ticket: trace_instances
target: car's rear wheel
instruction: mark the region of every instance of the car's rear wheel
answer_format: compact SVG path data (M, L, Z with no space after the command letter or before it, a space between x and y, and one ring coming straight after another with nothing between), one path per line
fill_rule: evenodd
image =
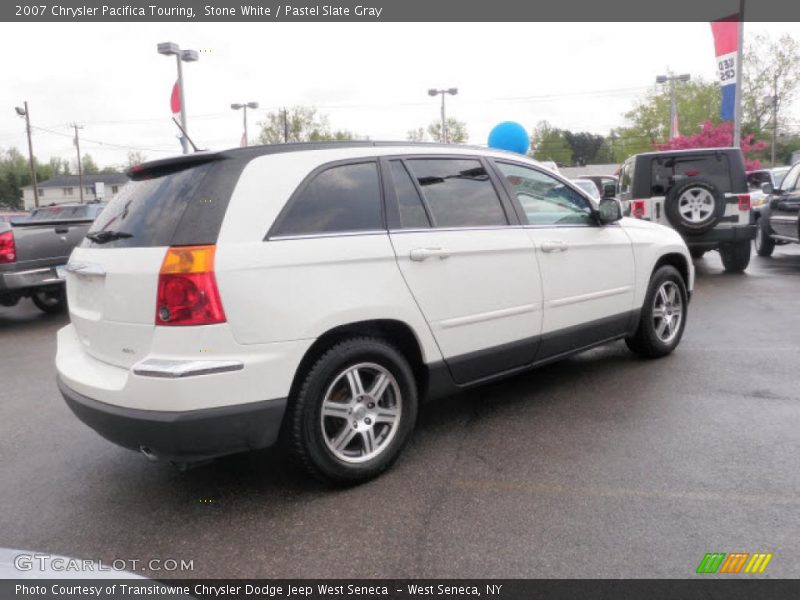
M51 314L60 313L66 308L67 302L65 291L63 288L56 290L50 290L34 292L31 296L31 300L37 308L46 313Z
M296 396L291 400L289 420L291 443L301 461L314 476L327 481L342 484L352 484L369 480L387 469L397 458L414 426L417 409L417 390L412 370L402 353L382 339L360 337L347 339L334 345L318 358L304 376Z
M640 320L636 332L624 341L633 352L648 358L658 358L671 353L679 344L685 327L688 301L688 296L683 278L674 266L665 265L656 270L651 278L640 315Z
M774 240L770 237L768 229L769 225L766 219L763 218L759 220L755 241L755 248L758 255L764 257L769 257L772 255L776 245Z
M743 240L743 241L721 244L719 250L723 265L726 271L737 273L743 272L749 264L751 253L751 244L749 240Z

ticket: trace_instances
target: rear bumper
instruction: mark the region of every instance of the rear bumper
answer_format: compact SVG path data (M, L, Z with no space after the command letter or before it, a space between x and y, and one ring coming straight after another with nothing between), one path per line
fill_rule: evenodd
M714 248L723 243L727 243L743 241L750 241L755 239L757 231L757 225L746 225L714 229L704 234L699 235L685 236L684 238L688 247L697 247Z
M9 292L20 292L34 288L58 285L63 285L64 281L58 277L58 274L55 266L18 271L10 271L0 272L0 293Z
M286 399L278 399L190 411L158 411L134 409L106 404L83 395L72 389L59 376L58 386L68 406L79 419L109 441L134 450L144 449L161 459L180 462L192 462L248 450L269 447L277 441L286 406Z

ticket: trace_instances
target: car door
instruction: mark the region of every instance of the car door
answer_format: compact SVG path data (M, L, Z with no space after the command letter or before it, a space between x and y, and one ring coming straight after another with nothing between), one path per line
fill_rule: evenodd
M542 322L542 292L536 257L530 241L507 200L498 193L499 182L480 158L468 156L444 157L408 156L383 160L387 191L387 216L390 226L390 235L399 267L434 336L452 376L457 383L470 382L532 363L536 354Z
M775 234L793 239L798 239L798 212L800 208L800 163L793 167L783 180L779 194L775 194L771 198L769 213L770 217L770 226Z
M526 232L535 246L542 280L544 305L543 312L542 341L537 358L544 359L615 337L629 331L635 317L633 310L635 277L632 242L619 224L603 226L597 221L591 201L565 182L551 174L527 165L497 160L496 166L516 203Z

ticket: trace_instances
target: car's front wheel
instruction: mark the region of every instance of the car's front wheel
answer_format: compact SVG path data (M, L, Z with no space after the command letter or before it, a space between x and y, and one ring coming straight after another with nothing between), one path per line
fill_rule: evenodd
M390 466L398 456L414 426L417 410L417 390L412 370L403 354L389 343L377 338L355 337L336 343L319 357L305 374L296 396L291 399L289 416L290 438L295 453L314 476L333 483L354 484L374 478Z
M770 257L773 253L775 246L775 241L770 236L768 230L769 225L766 219L763 218L759 220L755 242L755 248L758 255L764 257Z
M656 270L651 278L640 315L640 319L636 332L624 341L633 352L648 358L656 358L664 356L672 352L680 342L686 323L688 296L685 283L682 276L674 266L665 265Z

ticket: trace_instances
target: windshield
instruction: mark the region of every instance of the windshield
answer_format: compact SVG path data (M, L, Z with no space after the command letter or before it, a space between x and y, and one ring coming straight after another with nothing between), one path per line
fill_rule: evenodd
M600 197L597 187L592 181L588 180L573 180L573 183L579 187L583 191L589 194L593 199L599 199Z

